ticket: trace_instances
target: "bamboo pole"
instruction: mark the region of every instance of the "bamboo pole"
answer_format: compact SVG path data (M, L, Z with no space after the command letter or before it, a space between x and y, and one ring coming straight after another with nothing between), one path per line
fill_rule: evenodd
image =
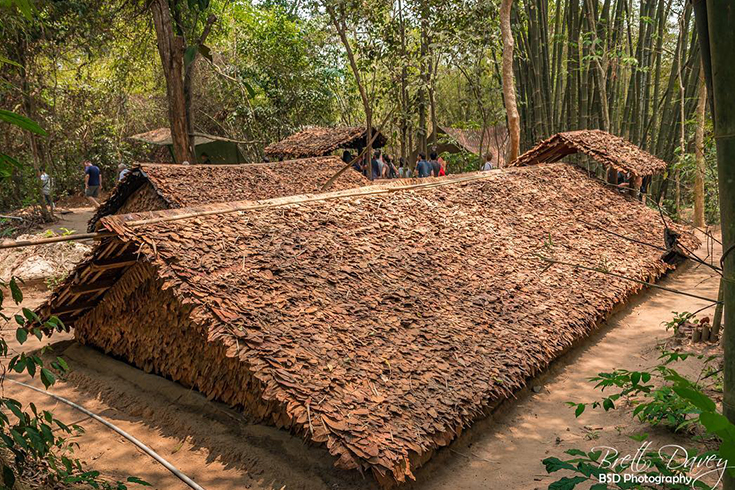
M77 234L47 238L35 240L24 240L8 241L0 243L0 249L5 249L29 246L33 246L54 243L70 241L77 241L91 239L99 239L104 237L114 235L110 232L97 232L93 233Z
M735 82L735 66L732 62L732 49L735 44L735 6L731 0L698 0L694 2L697 19L708 84L712 87L711 95L718 166L720 205L723 251L721 262L723 268L722 287L723 307L725 311L723 342L724 360L723 413L731 423L735 423L735 317L732 313L735 309L735 91L731 90ZM735 490L735 479L727 470L724 480L724 490Z

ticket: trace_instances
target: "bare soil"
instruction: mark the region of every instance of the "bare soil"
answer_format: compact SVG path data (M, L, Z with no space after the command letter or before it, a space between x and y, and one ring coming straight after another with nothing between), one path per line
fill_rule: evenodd
M647 432L655 446L674 443L690 446L691 441L662 429L652 430L633 421L629 408L607 412L587 410L578 420L565 401L588 402L600 398L587 378L616 368L643 369L657 365L658 346L673 336L660 324L671 319L673 311L694 311L707 305L702 301L654 289L644 292L617 313L588 340L553 364L549 371L531 381L530 388L518 394L517 399L504 403L493 415L477 423L450 446L439 451L430 462L416 472L418 481L406 487L413 489L491 489L528 490L545 488L561 475L546 475L541 460L549 456L563 457L563 450L574 448L589 450L595 446L612 446L623 452L633 452L640 445L627 436ZM333 468L333 459L324 448L312 446L283 430L252 423L241 413L158 376L151 375L73 341L71 335L55 335L48 341L56 354L63 355L72 369L69 377L52 388L52 392L85 406L143 441L208 490L240 488L265 489L350 489L375 488L371 478ZM105 474L118 479L133 474L161 489L189 488L126 440L70 408L12 383L5 383L5 394L53 409L61 420L82 424L87 431L81 438L77 456ZM719 279L709 268L688 263L662 280L662 285L715 298ZM24 306L37 306L47 293L27 291ZM14 341L12 325L6 325L2 331L14 351L22 349ZM697 363L688 361L681 371L690 375L699 372ZM29 341L23 348L37 348L39 344ZM27 377L13 374L12 378L27 382Z

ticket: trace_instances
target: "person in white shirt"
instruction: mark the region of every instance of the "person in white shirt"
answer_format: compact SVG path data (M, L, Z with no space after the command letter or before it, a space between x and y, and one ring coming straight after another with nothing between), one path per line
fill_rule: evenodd
M42 186L41 188L44 199L48 207L50 207L53 211L54 205L53 201L50 196L51 188L51 181L50 177L43 168L38 171L38 176L41 182Z
M123 180L123 178L131 171L123 164L119 164L118 167L119 174L118 177L118 182Z
M492 156L492 154L488 153L485 158L485 162L483 167L483 171L489 171L493 169Z

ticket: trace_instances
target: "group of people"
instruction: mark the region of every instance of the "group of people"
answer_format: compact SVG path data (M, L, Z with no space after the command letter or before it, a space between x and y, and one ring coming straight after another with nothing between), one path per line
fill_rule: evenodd
M433 176L442 176L446 175L446 163L443 158L439 157L436 152L432 152L428 161L424 153L419 153L417 162L415 167L412 171L403 156L396 159L388 154L383 153L379 150L375 150L369 165L365 155L356 158L348 151L343 152L342 158L345 163L352 163L353 168L367 177L371 177L372 180L383 179L407 178L414 177L423 178Z

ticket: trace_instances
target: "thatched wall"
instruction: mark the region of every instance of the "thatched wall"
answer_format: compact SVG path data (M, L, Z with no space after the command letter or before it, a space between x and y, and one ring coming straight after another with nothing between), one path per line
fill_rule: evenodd
M262 384L252 376L246 365L227 355L227 350L222 344L208 341L208 333L204 326L190 320L190 307L184 306L156 275L152 265L140 263L127 271L97 306L75 322L74 337L81 343L91 345L124 360L149 373L154 373L198 390L213 399L243 408L257 421L267 421L279 427L289 427L291 421L277 403L265 403L262 398Z

